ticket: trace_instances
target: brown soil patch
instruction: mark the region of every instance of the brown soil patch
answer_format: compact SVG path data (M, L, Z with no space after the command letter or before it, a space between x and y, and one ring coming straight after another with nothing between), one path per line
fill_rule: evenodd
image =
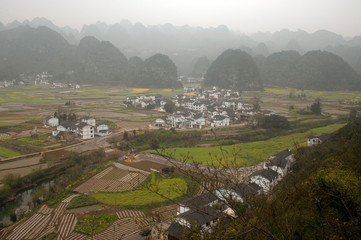
M44 159L48 161L56 161L64 159L68 157L70 153L71 152L69 152L65 150L61 149L62 150L57 150L49 152L44 152L43 155Z
M165 165L149 161L139 161L135 162L123 162L123 164L129 166L140 169L146 171L152 171L149 169L155 169L159 171L163 168L166 167Z

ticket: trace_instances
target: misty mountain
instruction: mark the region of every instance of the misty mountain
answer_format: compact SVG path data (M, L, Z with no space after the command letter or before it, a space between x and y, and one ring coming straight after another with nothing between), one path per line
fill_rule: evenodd
M360 56L355 66L354 67L355 71L359 74L361 75L361 56Z
M63 76L70 73L72 78L77 81L83 83L108 84L122 84L132 86L157 87L164 87L171 88L178 85L177 78L177 68L171 59L167 56L161 54L157 54L147 59L143 62L139 57L132 57L129 62L122 52L111 43L107 41L100 41L94 37L89 36L81 39L78 46L71 45L58 33L46 27L39 27L35 29L28 26L21 26L10 30L0 31L0 80L12 79L16 77L20 74L25 74L45 72Z
M46 71L54 72L55 73L68 71L75 63L74 53L75 47L71 46L60 34L45 27L39 27L35 29L28 26L21 26L17 28L0 32L0 79L10 79L22 73L30 73Z
M87 79L88 82L96 82L100 80L104 81L109 83L124 82L128 65L128 61L124 54L118 49L113 45L109 42L105 41L100 41L93 37L84 37L80 42L77 48L77 58L80 68L76 69L80 79Z
M131 62L133 66L129 78L132 81L128 83L128 85L136 87L161 88L176 88L181 86L180 82L177 81L177 68L172 60L168 56L161 54L157 54L148 58L142 62L140 58L132 58Z
M247 53L238 49L234 50L230 49L223 52L210 66L205 76L204 85L207 86L217 86L223 88L227 88L243 90L257 90L262 89L261 79L259 73L258 68L251 56Z
M204 56L200 58L195 62L194 67L192 71L190 76L196 78L201 78L207 71L211 63L211 61L206 57Z
M263 62L258 60L257 63L261 71L262 79L265 85L270 86L289 87L302 89L321 90L361 90L361 77L353 70L351 66L340 57L332 53L324 51L311 51L301 56L297 51L284 51L282 52L272 54Z
M8 24L1 29L9 29L24 25L28 25L33 27L46 26L62 35L70 44L77 45L82 38L89 36L93 36L101 41L109 41L124 53L127 57L138 56L144 59L149 57L157 53L161 53L169 56L175 63L181 75L191 75L194 67L194 63L202 56L214 59L227 49L234 48L240 48L253 56L262 54L266 57L270 54L277 52L291 50L297 51L301 54L313 50L326 50L340 56L351 65L354 66L361 55L360 51L361 45L361 36L357 36L350 40L346 40L343 36L324 30L320 30L313 33L308 33L302 30L292 31L286 29L273 33L266 33L260 32L247 36L239 32L232 31L223 25L207 28L186 26L175 26L170 23L151 26L146 26L140 22L134 24L127 20L122 20L121 22L113 24L107 24L103 22L98 22L94 24L84 25L80 32L69 27L60 27L56 26L50 21L44 18L36 18L30 21L25 21L21 23L17 21Z

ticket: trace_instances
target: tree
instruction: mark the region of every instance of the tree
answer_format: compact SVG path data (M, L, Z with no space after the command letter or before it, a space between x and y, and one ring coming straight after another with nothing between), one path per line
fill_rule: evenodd
M289 129L290 127L290 125L286 117L278 115L273 115L269 116L265 116L263 120L263 125L261 126L267 129L272 129L270 128L279 129Z
M312 104L310 108L312 112L313 113L317 115L321 115L321 102L320 98L317 98L313 104Z
M260 104L261 101L260 98L256 97L254 97L253 100L252 104L253 102L253 110L255 111L259 111L261 109Z
M127 141L128 140L129 140L128 132L126 131L124 131L123 138L123 139Z
M167 101L167 102L164 106L165 111L168 113L172 113L174 112L176 108L175 103L171 101Z
M354 108L350 111L349 116L349 121L351 122L356 120L357 118L357 110Z

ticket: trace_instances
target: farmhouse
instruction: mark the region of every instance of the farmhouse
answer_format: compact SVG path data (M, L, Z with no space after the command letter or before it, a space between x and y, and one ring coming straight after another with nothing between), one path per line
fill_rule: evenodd
M263 170L259 170L250 175L250 182L258 185L264 190L262 191L266 193L269 192L278 182L279 178L279 174L275 171L271 169L261 169Z
M319 136L309 136L307 140L307 146L312 146L320 144L326 141L330 138L330 134L323 133Z
M50 117L45 118L44 122L44 126L51 127L55 127L59 125L59 120L58 118L53 116L48 116Z
M98 124L97 123L96 130L95 134L99 136L105 136L111 134L112 132L110 128L109 123L105 122L102 122Z
M94 128L94 127L84 122L77 123L75 122L62 121L57 127L57 130L52 132L52 134L55 138L60 132L72 132L74 133L82 139L89 139L94 138L94 133L95 135Z
M230 121L229 117L220 115L215 115L217 116L214 116L212 121L211 124L212 127L229 126L230 125Z
M286 175L288 170L290 169L292 163L295 161L293 152L289 149L286 149L270 157L264 164L263 168L266 169L271 169L277 172L282 177Z
M252 183L241 183L237 184L229 184L215 191L218 198L219 199L226 202L235 202L233 201L240 202L244 202L244 199L254 195L256 195L260 193L261 187L256 184Z
M76 124L76 132L81 138L85 140L85 139L89 139L94 138L95 131L94 133L94 127L84 122L81 122Z
M96 122L95 118L93 118L88 116L84 116L80 119L81 121L82 122L83 122L94 127L96 126Z

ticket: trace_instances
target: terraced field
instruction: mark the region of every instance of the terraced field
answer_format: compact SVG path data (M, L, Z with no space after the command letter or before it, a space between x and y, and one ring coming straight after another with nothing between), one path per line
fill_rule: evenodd
M116 167L111 166L91 178L76 188L75 187L75 191L85 194L91 194L95 193L99 191L108 192L115 192L129 190L140 184L140 183L144 181L149 173L143 171L141 172L134 172L126 170L120 169Z

